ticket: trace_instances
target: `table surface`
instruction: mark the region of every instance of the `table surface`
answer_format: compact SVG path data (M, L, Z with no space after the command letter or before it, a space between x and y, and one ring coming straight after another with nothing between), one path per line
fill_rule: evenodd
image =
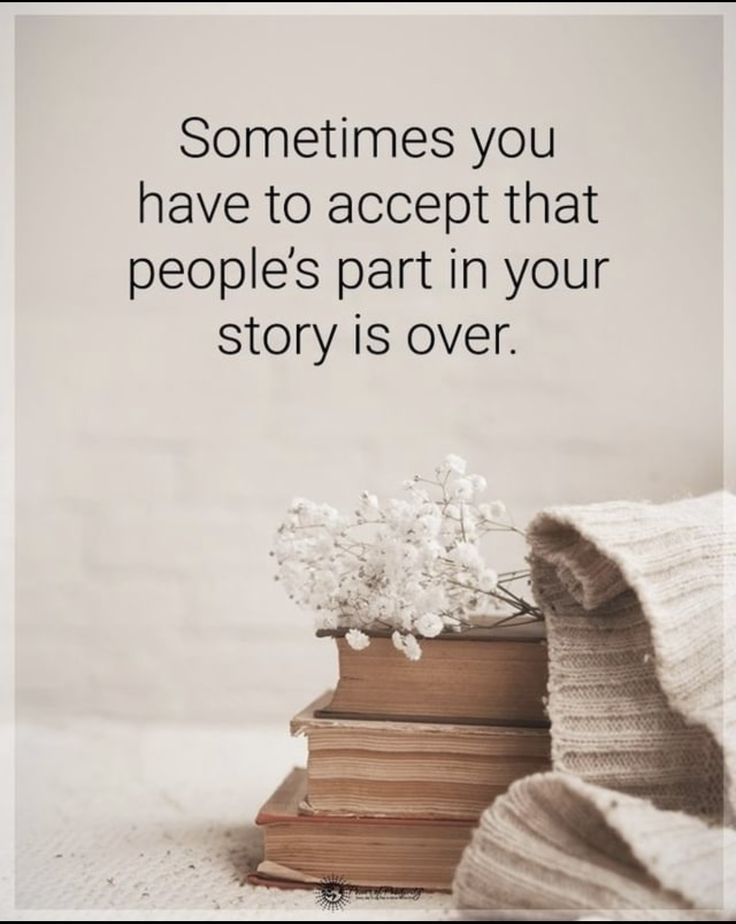
M14 919L54 919L54 911L89 909L89 918L135 919L146 910L158 919L257 919L334 920L334 913L319 911L312 891L258 888L243 883L260 858L260 833L253 823L256 811L290 767L305 762L305 742L289 738L286 726L209 727L139 724L97 720L69 720L52 724L37 722L19 725L16 734L16 855L15 906L21 910ZM417 901L391 902L357 898L339 915L343 919L379 918L438 919L447 917L451 896L425 894Z

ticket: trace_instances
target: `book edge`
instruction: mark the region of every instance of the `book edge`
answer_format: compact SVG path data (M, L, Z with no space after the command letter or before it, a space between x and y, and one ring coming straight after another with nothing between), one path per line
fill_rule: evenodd
M464 641L497 642L508 641L532 643L538 643L546 641L547 635L546 626L543 620L525 624L530 627L524 631L524 626L492 627L480 627L458 632L443 632L437 636L422 639L423 643L443 641ZM350 630L349 626L335 629L317 629L315 633L318 638L329 638L342 639ZM372 638L391 638L393 630L387 629L361 628L362 632Z
M498 719L494 720L457 717L398 717L394 715L348 713L332 710L329 705L334 694L334 690L328 690L297 713L290 721L290 732L293 737L307 734L312 729L348 728L398 732L409 734L423 733L448 735L462 733L484 737L543 737L548 731L550 723L544 720L533 720L523 721Z
M477 823L477 819L462 819L444 816L398 815L385 816L371 815L350 815L331 813L309 814L299 811L302 804L307 802L307 772L302 768L293 768L261 808L256 816L255 823L262 827L279 824L356 824L372 826L380 825L393 827L405 825L456 827L472 828ZM288 793L290 812L274 811L270 806L277 804L282 793Z
M455 726L461 726L469 730L476 729L481 733L488 729L505 730L520 732L548 732L551 725L549 720L529 720L454 716L450 717L397 715L377 713L366 714L353 712L342 712L333 710L328 707L314 711L313 719L328 722L342 721L347 722L395 723L401 726L423 725L429 727L444 728Z
M303 874L289 868L267 861L263 861L254 872L248 873L244 880L250 885L269 888L315 890L320 886L321 880L298 878L288 878L288 876L278 876L269 874L268 870L271 866L282 869L288 873L293 873L295 877L301 877ZM420 892L437 893L448 893L452 891L451 886L390 886L391 889L404 888L415 893L419 887ZM386 888L382 885L365 885L346 883L346 887L358 891ZM261 873L261 867L265 865L266 869Z

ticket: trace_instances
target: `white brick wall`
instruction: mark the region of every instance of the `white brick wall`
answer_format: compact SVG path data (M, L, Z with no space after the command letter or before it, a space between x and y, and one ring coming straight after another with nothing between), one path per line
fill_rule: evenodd
M326 25L282 21L276 44L271 20L178 19L173 42L165 20L90 20L74 17L20 22L18 86L18 404L17 622L19 703L22 709L221 721L284 720L330 683L335 669L330 644L311 637L309 616L297 612L273 582L268 547L284 508L295 493L349 505L364 486L383 493L452 450L466 456L522 523L543 505L624 497L659 499L714 489L721 481L720 112L717 27L706 20L527 21L500 16L490 28L468 18L422 22L422 53L442 62L441 75L409 54L415 35L411 21L362 19L359 31L333 22L329 67L313 65ZM598 183L606 219L593 233L526 229L512 240L532 252L590 250L611 254L613 271L605 291L582 298L553 293L501 308L497 290L484 297L373 295L338 310L330 294L268 300L244 296L225 308L209 300L166 295L131 306L124 296L124 260L129 253L197 248L225 254L249 238L241 232L138 229L129 211L139 176L182 188L230 188L279 181L310 186L456 186L479 180L448 165L368 165L327 176L312 165L182 164L172 140L178 117L196 109L220 119L305 121L336 112L401 124L524 118L558 123L564 143L559 163L517 169L550 185ZM324 320L351 314L353 307L393 319L511 317L517 357L359 360L342 354L319 370L295 359L226 359L215 352L213 338L218 321L247 313ZM355 244L399 253L419 242L405 233L337 235L318 226L299 237L324 255ZM460 240L469 251L501 246L498 231L463 229ZM518 561L523 549L498 549L494 562ZM525 81L518 81L519 49L525 49ZM378 68L373 53L388 44Z

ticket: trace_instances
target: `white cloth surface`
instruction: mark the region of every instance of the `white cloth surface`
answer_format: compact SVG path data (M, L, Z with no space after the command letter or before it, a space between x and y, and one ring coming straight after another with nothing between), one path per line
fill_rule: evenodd
M147 919L286 919L301 920L385 918L434 919L444 917L451 901L448 895L424 895L417 901L356 898L340 914L319 911L313 891L265 889L243 884L244 877L260 860L260 833L252 823L258 808L291 766L305 762L304 741L290 739L285 728L265 725L239 728L161 725L72 720L62 725L19 724L16 735L16 879L14 920L59 919L59 912L89 908L89 913L60 919L139 919L143 911Z

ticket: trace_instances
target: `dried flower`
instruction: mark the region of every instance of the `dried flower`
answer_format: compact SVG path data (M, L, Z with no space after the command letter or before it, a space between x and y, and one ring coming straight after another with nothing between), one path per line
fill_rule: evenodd
M440 634L444 627L442 619L436 613L425 613L415 621L415 627L419 634L427 638L431 638Z
M479 495L485 492L487 485L486 479L482 476L477 474L472 474L469 479L471 483L474 494Z
M403 636L403 650L406 657L410 660L415 661L421 659L421 648L415 636L410 634Z
M497 501L489 505L477 501L486 488L485 477L467 473L467 463L457 455L449 455L435 468L436 478L426 479L417 475L405 482L405 496L384 501L364 490L351 518L328 505L297 498L292 503L277 534L273 551L278 567L277 577L290 597L300 605L316 612L318 625L326 629L347 628L346 641L358 651L370 644L369 630L392 629L394 645L413 661L422 655L416 636L432 638L444 631L452 632L500 621L505 625L542 618L538 610L517 594L511 585L529 575L524 569L499 575L484 560L479 544L487 533L503 530L520 533L506 518L505 506Z
M472 500L474 493L474 488L473 481L469 478L459 478L453 483L451 496L452 496L454 500L467 501Z
M466 541L460 541L448 554L451 561L453 562L460 568L479 573L484 569L484 561L476 544Z
M420 659L422 653L418 642L415 636L411 634L402 634L396 631L392 635L392 639L394 646L406 656L410 660L416 661Z
M441 471L445 474L450 473L454 473L460 475L465 475L467 468L467 462L459 456L454 454L449 454L436 470Z
M365 649L370 645L371 637L359 629L353 628L346 633L345 638L350 647L358 651Z
M478 582L479 589L488 592L495 590L499 583L498 574L492 569L486 569L480 574Z

